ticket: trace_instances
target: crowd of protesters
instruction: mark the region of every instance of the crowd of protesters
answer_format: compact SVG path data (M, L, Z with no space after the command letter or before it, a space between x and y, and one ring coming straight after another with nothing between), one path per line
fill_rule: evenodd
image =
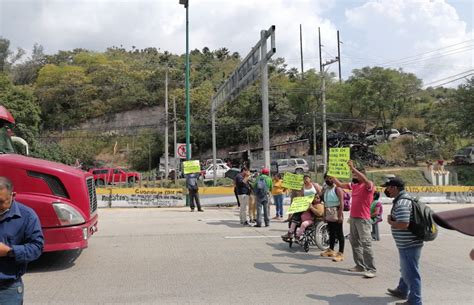
M294 197L307 196L314 196L313 200L306 211L290 214L285 221L289 222L288 227L288 232L281 237L285 242L294 238L300 241L306 228L313 224L316 218L323 219L327 224L329 236L329 248L322 252L321 256L330 258L335 262L344 261L345 238L349 240L355 265L347 271L362 274L364 278L370 279L376 277L377 271L372 242L380 240L378 226L382 219L383 210L380 197L373 182L367 177L363 168L357 168L350 159L347 164L352 173L352 181L344 182L325 173L323 187L313 181L305 174L301 190L288 190L283 187L281 174L275 174L271 180L268 169L264 168L254 180L246 167L235 178L235 191L238 198L240 211L240 223L244 226L248 226L254 223L254 227L270 226L270 200L275 206L275 215L272 220L283 221L283 202L285 197L290 196L291 202ZM406 300L400 304L409 305L421 305L421 279L419 269L419 263L423 242L408 230L408 225L413 216L411 212L412 200L404 190L405 184L400 178L392 178L383 185L387 197L394 198L392 210L387 219L400 256L400 279L396 288L386 290L389 295ZM348 222L349 226L349 234L345 237L343 232L344 214L344 196L346 192L351 192L351 202ZM254 206L247 203L255 201L256 213L252 211ZM337 240L338 252L334 251Z

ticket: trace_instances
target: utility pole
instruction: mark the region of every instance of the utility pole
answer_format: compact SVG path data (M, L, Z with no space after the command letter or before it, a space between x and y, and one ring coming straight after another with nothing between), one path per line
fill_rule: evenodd
M169 150L169 144L168 133L169 125L168 127L169 122L168 115L169 117L168 110L168 69L166 69L165 74L165 141L164 145L165 163L165 177L167 177L169 172L169 153L168 148ZM158 167L158 172L159 170L159 165Z
M300 23L300 50L301 66L301 78L304 79L304 75L303 60L303 53L302 36L302 26Z
M317 174L317 170L316 155L317 148L316 137L316 119L315 112L313 109L312 113L313 129L313 148L314 154L313 152L314 158L314 171L315 175Z
M319 42L319 51L320 63L321 85L321 99L322 109L323 131L323 156L324 172L327 172L327 163L328 159L327 146L327 136L326 103L326 93L325 74L324 67L329 65L340 60L337 58L329 60L324 63L322 61L322 54L321 47L322 49L320 28L318 26Z
M340 51L340 41L339 30L337 30L337 36L338 52L338 56L337 56L339 72L339 80L340 84L342 82L341 73L341 62L340 58L341 60Z
M270 169L270 150L269 127L269 123L268 90L268 81L267 48L267 31L263 30L261 32L261 80L262 102L262 118L263 144L264 160L265 168Z
M174 132L173 130L174 142L174 174L174 182L176 186L177 178L177 166L178 168L177 161L177 127L176 108L176 101L174 95L173 98L173 124ZM166 179L168 174L166 174L165 179Z
M148 163L149 167L149 171L151 171L151 146L149 142L148 145L148 152L149 158L148 162L149 161Z
M320 65L321 87L321 95L322 111L323 129L323 133L322 137L323 143L322 151L323 155L323 160L324 172L327 172L327 143L326 118L325 97L325 84L323 70L322 57L322 53L321 46L322 48L321 39L320 27L318 27L319 43L319 53Z
M213 169L214 167L213 174L213 183L215 187L217 183L216 178L217 170L216 160L217 156L216 143L216 135L215 131L216 127L216 112L211 110L212 133L212 139L213 159Z
M186 58L185 81L185 97L186 125L186 130L185 128L186 134L186 160L191 160L190 141L190 93L189 76L190 72L189 61L189 0L179 0L179 4L185 5L186 13Z

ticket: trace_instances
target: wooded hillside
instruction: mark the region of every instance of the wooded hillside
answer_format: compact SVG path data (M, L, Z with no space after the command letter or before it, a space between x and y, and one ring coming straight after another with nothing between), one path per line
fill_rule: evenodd
M172 100L176 100L178 119L178 139L184 141L184 55L176 55L153 48L127 50L121 47L112 47L103 52L93 52L82 48L50 55L44 54L41 46L35 45L31 56L25 59L21 51L11 52L8 39L0 38L0 102L12 112L17 122L15 133L31 142L34 155L69 163L77 158L90 162L100 153L113 147L119 137L140 137L136 142L150 147L133 146L134 154L130 161L134 167L141 169L149 167L150 153L138 153L144 150L152 150L153 160L163 153L163 136L153 131L153 126L136 131L135 135L99 134L90 129L67 132L84 121L112 113L165 104L165 71L168 70L170 111L172 115ZM434 134L437 145L433 145L432 157L449 158L454 150L472 140L474 129L471 118L474 111L474 77L457 88L422 88L422 81L413 74L398 70L376 67L364 67L353 71L351 76L341 83L331 74L327 75L327 95L328 129L335 131L361 132L373 127L393 128L406 128L413 131ZM318 130L320 128L320 76L315 70L308 70L302 75L294 68L289 68L282 57L272 60L269 70L270 133L292 132L301 137L312 138L312 114L316 114ZM211 147L210 120L211 97L240 61L240 55L225 48L210 50L206 47L201 50L196 49L191 52L191 122L193 151L205 151ZM247 89L237 100L220 107L217 122L217 140L221 148L261 140L261 116L260 87L258 83Z

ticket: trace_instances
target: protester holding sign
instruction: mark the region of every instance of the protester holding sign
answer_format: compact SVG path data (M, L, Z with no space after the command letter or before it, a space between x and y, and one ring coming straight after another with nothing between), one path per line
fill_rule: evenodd
M304 176L299 174L285 173L283 179L282 187L287 189L294 190L300 190L302 187L304 183Z
M183 162L184 172L185 176L187 174L196 173L200 173L201 169L199 160L188 160L190 161L185 161Z
M340 178L351 178L351 172L349 167L347 164L350 158L350 148L346 147L347 148L330 148L329 154L328 171L328 176Z
M200 175L200 165L199 160L189 160L189 161L183 161L184 173L186 176L186 187L188 191L190 204L191 212L194 212L196 205L199 212L203 212L200 203L199 194L198 179Z
M329 249L322 253L321 256L326 257L333 257L333 262L339 262L344 260L344 246L345 240L343 230L343 224L344 192L341 188L334 185L332 178L325 174L324 176L326 187L324 191L325 220L328 224L329 238ZM337 237L339 245L339 252L334 252L335 241Z
M321 195L322 189L320 185L312 182L310 175L304 175L303 178L303 182L300 186L299 192L295 190L296 185L300 185L295 183L286 184L288 186L285 186L285 180L289 173L285 173L283 186L292 189L291 198L292 202L292 206L295 196L310 196ZM291 179L297 182L300 178L296 176L302 176L302 175L297 175L291 174ZM288 213L288 217L287 221L291 224L292 216L290 210L286 212Z
M307 227L314 223L314 218L322 216L323 212L323 206L318 196L313 196L309 195L311 196L299 197L294 198L292 205L293 209L290 208L289 212L294 212L287 234L281 236L284 241L288 241L292 239L294 231L296 233L296 237L298 240L302 238ZM300 210L304 208L304 212Z
M362 168L357 169L354 165L351 159L347 163L352 172L353 178L351 183L341 183L336 177L331 177L336 186L352 190L352 203L350 213L350 241L352 248L354 261L356 265L348 271L357 272L364 272L364 277L373 279L376 275L376 268L374 262L374 257L371 245L372 240L371 231L372 230L370 208L375 190L374 183L365 176L365 170Z
M194 212L196 205L199 212L203 212L203 210L201 207L199 196L199 187L197 181L198 183L199 174L197 173L186 174L186 186L188 190L190 204L191 212Z

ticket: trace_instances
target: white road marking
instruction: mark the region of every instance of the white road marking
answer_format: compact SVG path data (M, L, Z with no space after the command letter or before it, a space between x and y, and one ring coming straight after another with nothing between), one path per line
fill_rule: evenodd
M239 222L239 219L234 218L230 219L224 219L220 218L222 219L200 219L197 221L211 222L228 221L232 221Z

